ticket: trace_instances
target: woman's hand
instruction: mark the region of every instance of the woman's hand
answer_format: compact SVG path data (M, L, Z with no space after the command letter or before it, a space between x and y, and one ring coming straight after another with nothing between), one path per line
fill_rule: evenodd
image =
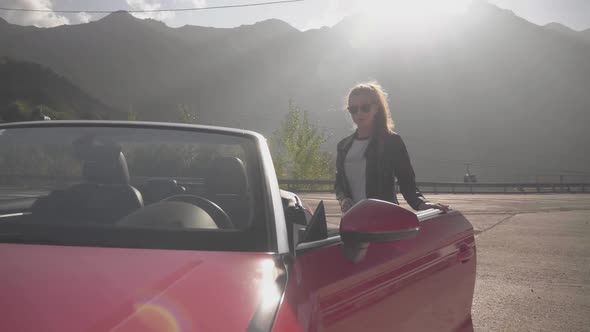
M353 200L350 198L345 198L340 201L341 212L344 214L353 206Z
M434 203L424 202L419 205L418 210L419 211L430 209L438 209L444 212L447 212L449 209L449 205L447 205L439 203Z

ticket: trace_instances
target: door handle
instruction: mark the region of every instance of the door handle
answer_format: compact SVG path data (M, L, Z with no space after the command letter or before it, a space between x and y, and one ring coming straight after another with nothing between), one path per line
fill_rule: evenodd
M466 263L471 260L474 256L474 250L471 246L466 243L460 243L459 246L458 257L457 255L458 260L462 263Z

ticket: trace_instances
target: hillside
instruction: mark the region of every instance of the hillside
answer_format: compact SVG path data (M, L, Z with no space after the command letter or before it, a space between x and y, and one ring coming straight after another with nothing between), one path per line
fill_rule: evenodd
M577 31L559 23L554 22L546 25L545 24L545 28L569 37L578 41L586 42L590 44L590 29L582 31Z
M68 80L60 76L48 68L37 64L4 57L0 59L0 111L0 121L22 121L31 120L33 115L39 110L46 115L53 119L109 119L122 117L122 115L106 105L88 95Z

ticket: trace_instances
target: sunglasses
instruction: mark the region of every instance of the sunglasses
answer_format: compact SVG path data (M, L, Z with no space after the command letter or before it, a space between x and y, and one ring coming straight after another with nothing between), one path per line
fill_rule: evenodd
M359 111L363 113L369 113L373 104L363 104L365 105L355 106L348 106L347 109L350 113L352 115L353 115L359 112Z

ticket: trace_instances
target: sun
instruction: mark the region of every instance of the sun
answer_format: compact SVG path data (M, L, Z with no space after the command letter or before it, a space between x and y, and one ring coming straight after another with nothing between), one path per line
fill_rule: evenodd
M363 6L380 8L384 10L394 10L401 13L410 14L422 14L426 13L435 14L461 14L465 12L473 0L368 0L367 2L363 1Z
M368 42L375 38L394 38L398 42L405 42L411 45L427 44L434 39L437 34L442 33L454 27L458 17L467 12L472 0L364 0L355 2L356 6L353 10L361 16L356 16L357 20L354 31L351 37L351 44L361 48L364 42Z
M376 19L381 20L388 20L400 26L407 26L420 25L446 19L453 16L460 15L466 12L472 0L368 0L363 2L359 10L368 16L372 16Z

